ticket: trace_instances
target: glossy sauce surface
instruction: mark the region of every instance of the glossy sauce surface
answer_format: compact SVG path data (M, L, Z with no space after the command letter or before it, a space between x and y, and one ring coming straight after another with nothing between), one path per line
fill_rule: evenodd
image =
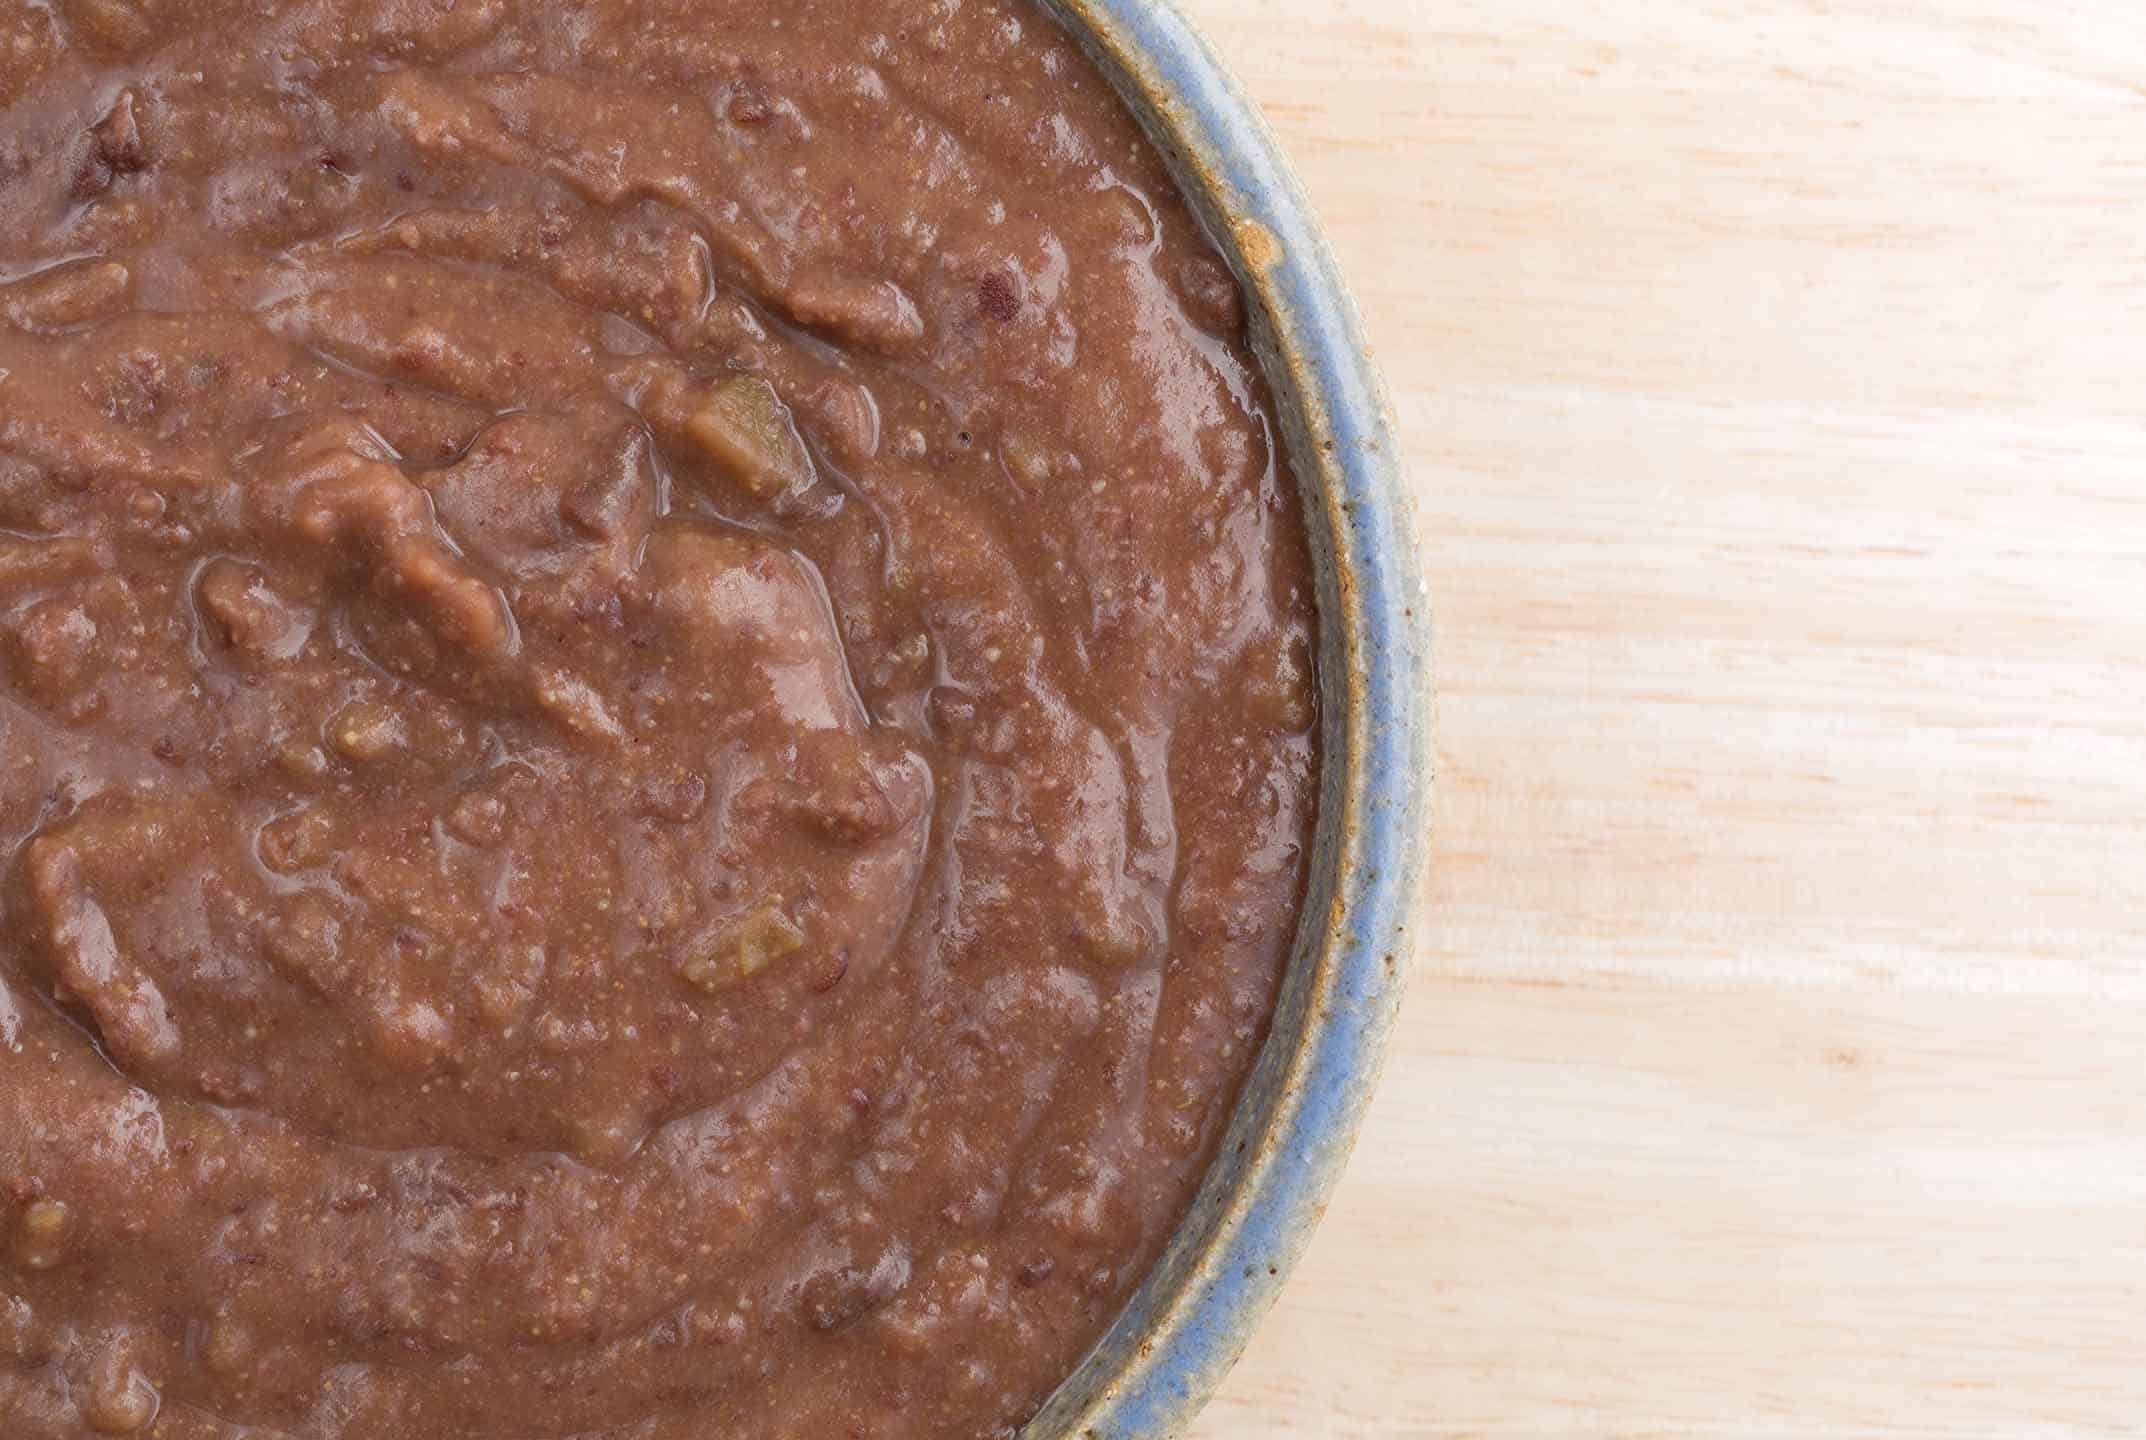
M331 1440L1010 1435L1121 1307L1188 1202L1263 1034L1300 905L1316 786L1311 584L1296 497L1242 332L1241 299L1135 127L1063 34L1019 2L352 0L50 0L0 16L0 1434Z

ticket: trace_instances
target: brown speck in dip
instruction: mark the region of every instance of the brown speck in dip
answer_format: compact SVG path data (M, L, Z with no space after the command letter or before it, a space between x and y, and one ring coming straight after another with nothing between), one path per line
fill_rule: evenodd
M1012 281L1002 273L992 272L985 275L979 285L979 300L983 312L993 320L1002 323L1013 321L1021 312L1021 301Z
M1265 1031L1304 889L1319 730L1307 546L1235 283L1126 114L1028 0L424 1L84 0L0 44L0 1313L0 1437L180 1440L979 1439L1022 1424L1130 1296L1190 1200Z

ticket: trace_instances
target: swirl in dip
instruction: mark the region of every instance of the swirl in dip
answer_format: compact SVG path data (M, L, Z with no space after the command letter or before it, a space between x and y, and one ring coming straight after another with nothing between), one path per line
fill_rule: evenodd
M1300 906L1316 783L1311 581L1296 499L1229 276L1108 87L1038 10L1007 0L33 0L0 21L0 1434L214 1440L951 1440L1011 1434L1119 1310L1189 1201L1264 1032Z

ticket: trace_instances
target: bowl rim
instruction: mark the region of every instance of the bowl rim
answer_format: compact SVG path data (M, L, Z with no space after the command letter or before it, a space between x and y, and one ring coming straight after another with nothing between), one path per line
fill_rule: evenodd
M1372 361L1359 316L1302 188L1257 107L1173 0L1042 0L1124 97L1248 292L1251 341L1266 373L1301 489L1319 581L1324 752L1320 815L1304 915L1269 1035L1208 1174L1167 1248L1116 1322L1022 1432L1022 1440L1160 1440L1180 1433L1212 1395L1271 1306L1338 1182L1373 1090L1405 986L1411 920L1427 858L1430 784L1429 615L1390 402Z

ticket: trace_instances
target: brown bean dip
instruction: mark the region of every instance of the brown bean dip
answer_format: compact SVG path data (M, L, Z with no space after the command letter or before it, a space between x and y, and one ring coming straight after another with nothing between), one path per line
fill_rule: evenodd
M1230 277L1126 112L1060 29L1013 0L0 0L0 1436L184 1440L947 1440L1010 1435L1116 1315L1185 1210L1263 1037L1301 903L1316 788L1311 582L1298 506Z

